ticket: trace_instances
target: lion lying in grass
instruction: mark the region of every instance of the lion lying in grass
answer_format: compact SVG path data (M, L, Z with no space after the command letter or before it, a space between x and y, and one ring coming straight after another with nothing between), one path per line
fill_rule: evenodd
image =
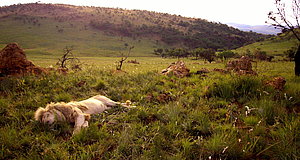
M66 121L71 123L75 123L74 130L73 134L79 132L81 128L86 127L88 127L88 122L90 118L90 114L97 114L109 109L111 109L113 106L120 105L124 107L129 108L136 107L134 106L130 106L131 102L130 101L126 101L126 103L122 103L113 101L105 96L98 95L82 101L76 102L74 101L67 103L62 102L58 103L51 103L46 106L46 108L41 108L43 107L38 108L34 115L35 120L41 122L45 124L51 124L55 122L56 121Z

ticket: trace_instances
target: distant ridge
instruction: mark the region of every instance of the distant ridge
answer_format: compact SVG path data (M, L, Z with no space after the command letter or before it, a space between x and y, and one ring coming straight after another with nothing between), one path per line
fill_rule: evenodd
M241 30L244 31L252 31L258 33L266 34L275 35L282 32L281 31L280 29L276 29L272 26L268 25L249 25L233 23L227 23L228 25Z

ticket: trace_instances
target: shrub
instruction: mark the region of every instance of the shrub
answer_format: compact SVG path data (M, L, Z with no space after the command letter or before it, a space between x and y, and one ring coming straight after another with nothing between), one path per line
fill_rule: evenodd
M227 101L232 101L248 99L254 98L260 95L259 89L260 91L262 84L261 80L255 77L247 76L240 76L238 77L234 77L227 79L223 79L217 82L211 86L210 87L207 93L206 93L208 97L218 97L226 100Z
M276 143L272 144L269 152L270 156L275 158L282 159L296 159L300 156L299 153L299 144L295 143L295 142L299 141L300 137L299 134L300 126L300 122L299 117L295 118L289 118L283 121L285 123L283 123L276 127L276 129L272 130L271 129L271 134L272 140L273 140L278 143Z
M258 117L254 116L247 116L249 117L244 117L244 119L243 119L245 124L249 126L253 126L257 125L260 120Z
M208 151L210 156L214 157L215 158L222 154L222 152L226 146L226 134L222 133L216 133L212 135L213 136L209 138L209 139L205 141L204 146Z
M226 59L235 57L237 54L230 50L225 50L227 51L220 52L217 54L217 58L225 59L226 61Z
M186 128L185 128L188 133L192 136L196 137L201 136L209 136L212 132L212 128L210 120L208 115L198 110L195 111L190 113L188 118L185 123L186 123Z
M1 99L0 97L0 125L1 127L6 125L10 120L9 115L10 109L9 105L9 101L5 99Z
M254 52L254 57L259 60L267 61L271 62L274 57L274 56L267 55L267 52L265 51L263 51L259 48L257 48Z
M1 79L0 82L0 92L2 92L6 94L12 93L17 91L20 88L18 87L22 85L24 81L20 80L22 79L12 78L4 78L6 79Z
M107 83L106 82L102 80L98 80L96 85L94 87L97 91L104 90L107 88Z
M254 52L254 57L257 59L262 60L266 60L267 58L267 52L265 51L263 51L259 48L257 48Z
M253 107L250 108L258 108L258 113L261 119L262 118L267 124L272 125L275 123L275 118L279 116L282 112L281 110L282 108L278 102L270 100L266 98L263 98L263 99L255 101L252 101L248 104Z
M284 50L284 54L289 60L290 61L294 61L295 56L297 48L295 47L293 47L289 49L285 51Z
M68 102L72 100L72 98L70 94L66 93L60 93L54 96L54 101L57 102Z
M76 135L72 137L72 140L77 143L81 143L86 145L88 144L92 144L98 142L103 140L101 139L104 139L109 136L109 133L107 133L107 129L106 125L102 126L100 130L98 129L97 125L93 124L90 124L88 128L82 129L82 131L77 134Z
M197 157L196 143L195 145L196 141L191 138L184 138L179 141L181 147L182 155L181 154L181 159L196 159Z

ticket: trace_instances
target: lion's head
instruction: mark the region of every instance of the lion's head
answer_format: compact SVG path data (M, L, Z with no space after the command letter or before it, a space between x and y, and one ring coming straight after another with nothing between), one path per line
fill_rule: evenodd
M38 108L34 115L35 120L41 122L45 124L51 124L55 122L56 121L67 121L73 123L74 123L76 118L79 115L77 114L82 114L85 116L85 120L89 121L88 120L90 119L90 115L89 114L85 114L81 111L87 109L87 107L75 102L68 104L61 102L59 103L51 103L46 106L46 108L41 108L43 107Z
M50 124L54 123L55 119L55 114L53 112L49 111L48 111L45 109L41 107L36 111L34 116L36 121L39 121L46 124Z

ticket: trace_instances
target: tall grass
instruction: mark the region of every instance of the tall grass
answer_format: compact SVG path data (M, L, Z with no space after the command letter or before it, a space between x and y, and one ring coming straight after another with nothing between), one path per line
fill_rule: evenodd
M287 84L283 92L264 85L264 80L272 78L264 76L251 77L247 76L225 75L213 72L209 73L207 78L192 74L190 77L180 78L172 76L164 76L157 73L157 69L149 70L148 66L142 64L137 67L142 71L134 73L128 68L127 73L118 73L103 69L101 65L92 67L86 67L81 71L62 75L55 73L38 76L12 77L0 80L0 138L1 144L0 159L210 159L296 159L300 157L297 151L299 147L299 127L298 108L300 91L297 86L299 79L290 75L287 78ZM78 100L84 99L97 94L105 95L114 100L123 102L127 100L133 101L137 108L130 109L122 108L117 108L92 116L89 127L82 130L78 135L72 135L72 125L65 123L57 123L50 126L41 124L33 120L34 110L51 102ZM156 68L163 68L171 58L162 63L155 58ZM192 72L201 67L187 59L188 67L193 68ZM282 70L273 63L268 63L277 69L277 73L288 75L287 71ZM246 106L253 110L246 115ZM213 64L209 65L202 63L212 68L221 64ZM147 72L142 70L148 68Z

